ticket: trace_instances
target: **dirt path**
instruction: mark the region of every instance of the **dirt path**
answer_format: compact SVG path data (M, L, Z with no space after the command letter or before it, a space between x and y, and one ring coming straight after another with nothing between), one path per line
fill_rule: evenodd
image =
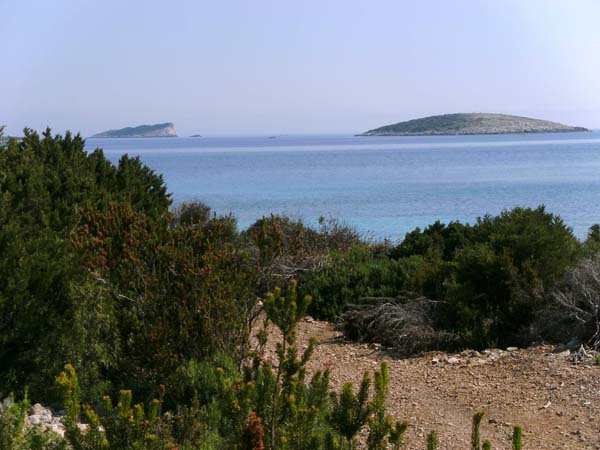
M338 391L344 383L349 381L358 385L364 371L373 372L383 360L388 361L390 369L389 413L396 419L408 420L410 424L406 449L425 449L425 437L432 429L438 432L443 449L469 450L471 418L476 411L485 412L482 428L482 438L491 440L495 449L511 449L512 426L517 423L524 429L524 448L534 450L577 449L600 449L600 368L590 360L575 364L572 357L562 353L553 353L553 347L544 346L509 351L493 350L480 353L469 351L454 355L431 353L410 359L398 359L374 346L347 342L332 324L306 319L300 324L298 332L300 342L304 343L312 336L318 339L319 344L309 364L311 370L326 368L331 369L331 387ZM272 346L268 351L272 357Z

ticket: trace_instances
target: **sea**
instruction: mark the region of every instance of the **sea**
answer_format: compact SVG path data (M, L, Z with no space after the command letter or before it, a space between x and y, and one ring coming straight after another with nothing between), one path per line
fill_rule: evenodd
M357 229L366 239L399 241L408 232L418 227L422 228L438 220L445 223L456 221L473 223L479 217L519 206L534 207L544 204L548 211L559 215L580 239L584 239L590 226L600 222L600 131L570 133L497 135L393 137L363 137L348 135L293 135L261 136L101 139L87 139L86 150L102 148L106 156L115 163L125 154L139 156L144 163L163 176L174 203L193 200L205 202L218 214L234 213L241 229L270 214L284 214L316 226L320 217L336 219Z

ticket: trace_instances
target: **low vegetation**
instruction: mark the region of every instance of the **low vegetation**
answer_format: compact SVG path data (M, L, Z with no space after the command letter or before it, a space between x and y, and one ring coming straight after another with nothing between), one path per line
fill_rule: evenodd
M351 338L383 343L408 355L431 349L524 345L540 339L598 346L599 311L597 277L599 269L600 227L593 226L586 242L579 242L561 219L542 208L518 208L478 219L475 224L439 223L411 232L399 244L369 242L338 221L322 219L316 230L288 217L269 216L240 233L234 216L218 216L200 201L173 206L163 179L135 158L124 156L113 166L99 150L87 153L81 136L42 134L26 129L22 140L0 144L0 394L26 397L5 403L0 416L0 449L303 449L402 448L407 423L390 418L385 410L388 376L385 363L372 375L366 373L360 386L345 385L339 393L330 392L328 370L307 374L306 365L314 349L314 342L301 353L296 340L296 325L305 314L341 323ZM66 409L64 440L33 427L22 429L28 399ZM263 357L268 322L282 332L275 362ZM562 327L546 328L547 317L560 317ZM438 437L433 431L424 447L439 448ZM480 441L474 420L473 447L490 448ZM258 328L258 346L252 346L251 333ZM522 436L515 431L515 446Z

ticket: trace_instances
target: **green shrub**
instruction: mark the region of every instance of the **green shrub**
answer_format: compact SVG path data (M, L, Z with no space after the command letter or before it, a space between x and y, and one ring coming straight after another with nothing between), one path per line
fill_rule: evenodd
M468 339L469 344L478 348L496 345L503 346L517 342L519 332L531 322L534 312L544 304L548 290L559 280L564 270L575 261L578 250L578 244L571 231L557 216L547 213L542 206L534 210L519 208L504 212L498 216L481 218L473 228L480 241L458 251L455 256L452 276L448 281L448 315L443 325L464 334Z
M194 226L204 227L208 223L211 218L211 208L207 205L198 201L193 201L191 202L183 202L173 209L172 213L173 219L173 225Z
M600 224L594 224L589 228L588 232L587 237L583 244L583 250L586 256L593 256L600 253Z
M74 449L105 450L119 449L124 450L164 450L172 448L171 431L168 422L162 419L160 408L162 403L158 400L153 400L147 409L141 404L132 404L132 391L122 390L119 394L119 400L115 408L109 396L104 396L104 415L99 416L88 406L84 406L85 417L87 422L87 430L82 432L78 424L80 417L79 390L79 384L76 372L71 365L67 365L57 379L57 383L61 386L64 392L67 415L64 421L66 432L65 436Z
M23 432L24 423L30 404L26 394L23 401L19 402L15 401L14 395L11 394L8 398L8 401L4 401L0 407L0 448L8 450L24 450L26 442L25 435Z
M2 257L0 261L0 391L20 390L25 385L30 386L30 394L37 400L52 400L57 398L51 381L65 361L72 360L85 377L93 380L104 376L103 371L112 364L114 356L105 344L88 335L82 340L91 346L79 344L83 333L95 331L82 329L80 319L87 317L93 320L95 306L85 301L80 305L80 289L88 289L88 274L73 255L69 236L79 219L79 208L84 206L102 210L115 198L128 202L134 210L142 212L149 217L157 217L165 213L170 203L162 178L143 165L139 159L123 156L117 168L105 158L100 150L89 153L84 150L84 140L78 135L53 136L48 129L42 137L26 128L23 140L11 140L0 148L0 251ZM89 367L92 373L84 374Z
M545 211L544 207L534 208L516 208L494 217L485 216L472 225L453 223L446 225L436 223L422 231L418 229L408 234L403 242L390 253L394 258L423 258L424 263L410 277L417 291L435 300L445 300L444 313L438 317L436 327L460 334L465 345L478 348L523 343L523 331L532 321L535 313L547 302L548 293L561 277L564 270L574 263L580 252L578 241L560 218Z
M362 297L388 296L394 296L401 291L404 286L408 271L407 264L403 261L398 261L388 258L386 254L378 249L364 244L352 247L344 253L334 252L330 254L329 259L321 268L301 275L299 279L301 293L311 293L313 300L309 312L313 317L323 320L337 321L348 305L358 303Z
M167 383L180 366L193 359L200 361L218 354L228 354L239 363L246 355L249 335L256 302L254 277L246 254L231 240L229 224L225 221L211 221L211 229L191 226L170 227L167 219L154 221L135 211L126 203L110 203L107 211L85 210L71 239L84 267L108 284L117 321L116 330L121 341L117 377L124 381L135 380L133 390L149 396L156 395L152 387Z

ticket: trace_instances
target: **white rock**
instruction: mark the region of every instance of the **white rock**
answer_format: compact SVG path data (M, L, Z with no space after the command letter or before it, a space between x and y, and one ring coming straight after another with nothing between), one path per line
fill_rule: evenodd
M447 359L447 363L453 365L459 364L461 362L460 359L459 359L455 357L450 357Z
M47 424L43 424L42 427L47 431L53 432L62 437L64 437L66 431L64 426L61 421L57 418L53 418L52 422Z
M51 422L53 418L51 410L42 406L41 404L37 403L31 407L28 418L28 422L33 425L40 424L47 424Z
M52 416L52 411L48 408L43 407L41 404L37 403L30 408L29 415L48 415Z

